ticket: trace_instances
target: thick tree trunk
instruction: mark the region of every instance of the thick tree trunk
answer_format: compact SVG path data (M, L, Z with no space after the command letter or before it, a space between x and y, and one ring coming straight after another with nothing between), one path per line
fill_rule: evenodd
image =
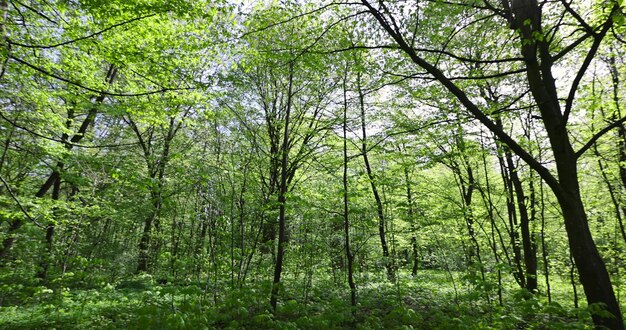
M605 326L612 329L623 329L622 317L606 267L597 249L588 226L588 221L579 191L576 165L560 163L557 159L557 166L559 170L559 177L563 190L556 195L563 213L566 230L568 234L570 250L575 261L579 276L589 304L603 303L609 312L613 314L616 318L605 318L598 315L592 315L595 324Z
M594 324L599 327L603 326L613 329L624 329L622 317L606 267L597 249L588 225L588 221L580 193L577 169L577 156L572 147L567 129L567 113L562 113L554 78L552 74L552 57L549 52L549 46L545 40L536 40L536 34L543 35L541 24L541 10L536 0L517 0L512 2L512 12L520 32L520 37L532 41L522 44L521 50L526 66L527 78L532 95L541 113L542 118L550 143L557 169L558 183L551 182L551 187L556 196L563 214L571 253L573 257L589 304L603 304L615 318L608 318L592 314Z

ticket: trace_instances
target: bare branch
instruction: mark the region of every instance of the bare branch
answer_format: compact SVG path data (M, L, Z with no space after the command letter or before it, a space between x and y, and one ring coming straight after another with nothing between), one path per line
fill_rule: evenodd
M115 28L134 22L140 20L151 17L156 16L156 14L152 14L143 16L131 19L127 21L122 22L115 24L97 32L75 39L62 42L56 44L46 45L34 45L24 44L6 39L12 45L28 48L45 49L55 48L58 47L74 43L79 41L84 40L95 37Z
M594 59L596 54L602 41L613 24L612 19L610 18L602 25L604 25L603 29L595 37L592 45L575 77L573 81L567 98L563 117L564 123L567 123L570 114L573 106L575 95L580 83L593 59Z
M148 95L157 94L169 91L191 90L195 89L193 87L181 88L163 88L158 90L150 91L139 93L122 93L110 92L89 87L77 82L68 79L51 72L18 58L11 55L10 58L17 62L27 66L37 71L53 78L67 83L84 89L93 92L108 96L128 97L143 96Z
M7 189L7 190L12 198L16 203L20 209L23 214L32 222L39 227L43 229L47 228L48 227L44 226L37 222L37 220L31 216L28 212L23 206L15 194L14 194L6 180L0 175L0 179Z

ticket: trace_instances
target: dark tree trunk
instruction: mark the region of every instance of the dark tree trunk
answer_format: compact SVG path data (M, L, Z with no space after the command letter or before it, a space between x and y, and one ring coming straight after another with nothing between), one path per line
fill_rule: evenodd
M49 265L52 259L53 244L53 240L55 232L55 221L53 220L46 226L45 247L45 253L40 264L40 270L36 275L46 283ZM55 171L57 174L50 177L56 177L53 183L52 200L58 201L60 197L61 182L60 173L63 169L65 165L63 161L58 161ZM68 111L68 115L66 120L65 127L68 131L72 128L72 124L74 120L74 109L70 108ZM68 143L69 136L67 133L63 133L61 139L66 150L71 150L73 146ZM40 189L36 197L43 197L47 190ZM84 135L85 131L80 130L86 130L87 126L83 127L79 128L78 134ZM94 117L90 120L86 118L86 121L93 121Z
M348 106L346 86L346 81L347 69L343 79L343 92L344 100L343 123L342 127L343 133L343 174L342 178L343 188L343 214L344 230L345 252L347 260L348 284L350 289L351 305L354 309L356 306L356 287L353 274L353 262L354 257L351 251L350 238L349 208L348 185L348 162L347 139L347 112ZM355 312L353 309L353 316Z
M359 97L360 115L361 119L362 141L362 149L361 151L369 181L376 204L378 223L378 231L382 250L383 262L387 271L387 276L390 281L395 281L395 269L393 261L391 258L386 236L386 225L382 200L378 191L372 169L369 161L367 145L367 138L365 118L365 112L364 95L361 86L361 75L359 71L357 74L357 86Z
M519 234L517 230L518 222L514 199L514 190L513 186L506 163L506 158L509 158L510 152L506 150L506 147L498 147L498 159L502 178L504 183L504 187L506 194L507 213L509 222L508 231L511 247L513 251L513 259L515 270L513 274L515 279L521 288L525 288L526 284L522 264L522 256L520 246ZM497 120L498 127L502 127L501 123Z
M525 287L529 292L534 293L537 289L537 269L536 246L530 230L530 220L525 201L526 198L522 184L517 172L517 169L514 163L510 152L506 152L506 158L508 166L509 175L516 197L522 237L522 246L524 253L525 279Z
M286 223L285 212L288 174L289 144L289 124L292 102L293 91L292 93L294 71L293 62L289 63L289 76L287 100L282 144L281 151L281 161L280 184L278 200L279 206L278 233L278 243L274 273L273 283L271 292L270 303L273 312L275 313L277 309L277 303L280 286L286 242Z
M568 108L562 114L552 70L552 59L547 41L534 40L536 34L543 35L541 24L541 10L536 0L513 0L512 12L516 23L520 30L520 36L533 42L523 43L521 51L526 65L527 78L531 92L540 112L550 143L557 170L558 182L549 181L562 210L569 241L569 246L579 274L580 280L586 295L588 304L604 304L614 318L607 318L596 314L592 316L595 326L603 326L613 329L624 329L622 317L606 267L597 249L588 225L588 221L580 193L577 168L577 156L572 147L567 129ZM599 42L609 29L608 25L596 38L595 42Z
M138 248L139 252L138 261L136 271L137 273L144 272L148 272L149 257L150 253L149 252L150 240L153 223L156 215L156 210L157 204L155 203L152 207L152 209L149 214L144 221L144 224Z
M46 229L45 244L45 252L43 256L40 264L40 268L36 276L45 282L47 281L48 272L49 266L52 261L53 257L53 239L55 231L55 224L56 223L52 222L47 225ZM60 197L61 180L59 179L55 181L53 186L52 197L53 200L58 201Z
M623 123L618 126L618 141L617 145L619 153L618 165L619 169L619 174L622 185L622 191L626 193L626 127ZM622 117L619 90L620 81L618 69L615 63L615 57L613 54L609 59L609 67L612 79L613 100L615 107L615 112L612 117L616 120ZM623 197L621 200L616 198L615 194L610 182L603 171L603 176L611 194L612 201L615 204L618 223L622 237L626 243L626 230L624 225L623 218L626 214L626 201ZM597 160L600 164L600 159Z

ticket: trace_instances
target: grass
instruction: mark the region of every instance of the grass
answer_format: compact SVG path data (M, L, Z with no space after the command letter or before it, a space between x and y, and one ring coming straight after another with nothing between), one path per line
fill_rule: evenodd
M423 270L414 277L402 272L396 284L379 280L358 286L358 305L354 313L350 306L345 283L336 284L329 278L322 278L311 288L306 301L300 296L304 290L295 283L287 283L283 289L279 310L274 316L269 310L268 300L270 284L259 280L240 289L221 288L214 297L199 284L158 284L149 276L130 278L115 284L107 284L95 289L41 288L19 306L0 307L0 329L205 329L438 329L515 329L526 328L549 329L592 329L589 312L585 307L573 308L567 282L561 279L553 282L555 302L549 304L543 296L535 297L525 296L511 284L503 288L503 305L498 304L496 286L478 286L462 274L431 270Z

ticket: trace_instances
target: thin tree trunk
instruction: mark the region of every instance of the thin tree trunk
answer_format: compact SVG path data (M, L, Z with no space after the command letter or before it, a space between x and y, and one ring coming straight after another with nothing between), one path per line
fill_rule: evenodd
M173 115L169 121L167 132L164 138L163 145L156 161L152 161L153 135L149 133L147 141L143 136L135 122L129 117L127 122L131 127L139 141L139 145L143 152L150 178L154 184L150 186L150 200L151 208L148 215L145 219L141 238L138 247L139 251L136 272L148 272L150 261L150 251L152 231L153 226L159 231L159 219L163 203L162 189L164 188L164 179L166 168L170 158L171 144L178 130L182 126L182 121L176 123L176 119Z
M597 148L597 144L594 144L593 149L594 153L597 158L597 161L603 181L606 184L612 204L613 204L618 225L619 229L622 238L626 243L626 232L623 221L622 212L618 198L617 199L615 188L611 182L606 172L605 166L602 162L601 155Z
M238 218L239 226L239 247L240 251L238 267L237 282L238 286L241 286L242 282L243 271L245 256L245 216L245 195L247 183L247 168L248 164L247 162L242 173L243 177L243 180L239 194L238 199L238 204L239 214Z
M506 194L506 199L507 211L509 223L508 230L511 247L513 251L513 258L515 270L514 277L522 289L526 287L525 279L522 264L522 255L520 247L520 242L519 235L517 231L517 224L518 226L516 207L515 209L514 188L509 174L510 172L507 168L506 161L507 157L506 154L511 154L504 148L498 147L498 160Z
M483 169L485 180L486 194L479 186L479 191L488 212L490 223L491 248L494 255L494 260L496 264L498 287L497 292L499 305L503 306L502 287L502 272L499 266L501 258L498 253L498 249L496 235L496 230L501 241L502 239L500 233L497 229L495 221L495 214L494 210L495 208L491 196L491 186L489 177L486 147L483 140L483 133L482 129L480 134L481 142L481 146L483 149L481 153L482 159ZM510 259L505 249L505 255L510 265Z
M343 128L343 174L342 178L343 188L343 207L345 251L347 260L348 284L350 289L351 305L353 308L353 316L355 312L354 308L356 307L356 289L353 272L353 255L351 251L350 240L349 206L348 187L348 162L347 139L347 112L348 106L346 86L347 74L347 68L343 78L343 94L344 100L343 123L342 130Z
M543 182L540 182L540 206L541 228L541 240L542 258L544 266L544 275L545 279L548 302L552 301L550 281L550 271L548 254L546 242L545 237L545 202L544 198Z
M390 255L386 237L386 227L383 204L378 190L368 157L367 140L365 117L365 112L364 95L361 86L361 75L360 71L357 75L357 85L359 100L361 122L362 138L362 149L361 151L369 181L376 204L377 215L378 219L378 231L382 250L383 262L387 271L387 276L389 281L395 281L395 270Z
M415 224L412 191L411 186L409 178L409 173L408 168L404 167L404 172L406 188L407 206L407 212L408 220L410 224L411 232L411 242L413 259L412 268L411 275L416 277L418 268L418 259L419 261L417 238L416 234L417 230Z
M288 169L289 137L289 124L292 102L293 93L294 63L290 61L289 66L288 90L283 137L281 152L281 162L280 185L278 200L279 205L278 234L278 243L272 288L271 291L270 304L273 312L277 312L277 303L281 280L286 241L286 220L285 215Z
M570 267L569 274L570 283L572 287L573 293L573 303L575 308L579 308L579 303L577 287L577 283L575 279L575 274L576 268L574 260L573 260L571 252L569 254Z
M7 39L7 34L6 25L8 17L8 1L4 0L0 0L0 40L1 44L0 47L2 54L2 59L3 61L0 68L0 79L3 78L6 71L7 64L9 57L10 46Z
M526 198L522 184L517 172L517 169L514 163L510 152L505 152L510 179L517 199L517 205L522 236L522 247L524 252L525 280L525 287L529 292L534 293L537 289L537 266L536 249L530 228L530 220L525 203Z
M622 191L626 193L626 127L623 123L618 126L618 141L617 145L619 153L618 165L619 169L619 174L622 185ZM609 67L612 79L612 92L613 102L615 106L615 112L613 115L613 119L618 119L622 117L619 90L620 81L619 76L619 72L615 63L615 56L611 55L609 59ZM621 215L620 212L620 208L616 205L616 210L618 223L622 237L626 243L626 231L622 216L626 216L626 201L623 197L620 201L616 198L610 183L607 178L605 173L602 171L605 181L609 187L609 191L613 202L615 204L621 205ZM597 147L595 151L597 152ZM600 164L600 159L598 161Z
M46 283L48 274L48 270L53 258L53 239L55 231L55 224L56 223L52 222L47 225L46 229L45 244L45 252L40 263L40 268L36 275L37 277L41 279ZM60 186L61 180L59 179L55 181L53 187L52 198L54 201L58 201L60 197Z

